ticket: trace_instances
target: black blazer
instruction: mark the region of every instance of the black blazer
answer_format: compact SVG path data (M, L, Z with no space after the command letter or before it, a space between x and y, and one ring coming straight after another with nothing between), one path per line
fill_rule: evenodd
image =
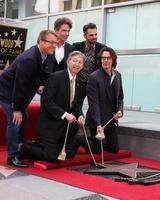
M66 63L69 53L73 51L74 49L74 47L70 44L66 42L64 46L64 57L60 63L58 64L55 57L55 53L53 53L53 55L48 56L47 66L46 68L46 72L48 75L48 76L52 73L58 71L63 70L67 68L67 64Z
M42 105L37 123L37 128L39 133L44 135L44 136L48 133L49 136L53 131L55 134L55 138L57 134L58 136L57 132L60 132L61 127L64 126L64 122L66 125L66 119L62 120L61 118L64 113L67 112L71 113L78 117L83 114L79 102L80 91L79 89L80 85L77 79L76 82L75 95L73 103L72 108L70 108L70 86L69 75L67 69L65 70L59 71L52 74L51 75L47 83L43 94L42 95Z
M13 104L13 109L16 110L20 110L18 111L24 110L33 98L38 88L41 84L45 80L44 67L41 63L41 55L39 50L37 46L34 46L24 52L16 58L13 62L0 76L0 99Z
M95 61L96 61L95 65L95 69L98 69L99 67L98 63L97 62L97 56L100 50L104 47L107 47L103 44L98 42L96 42L95 47ZM84 41L81 42L79 42L73 43L74 50L77 50L82 52L83 54L85 50L86 42Z
M113 104L109 90L108 85L105 84L106 72L101 68L91 74L89 77L87 85L87 94L89 107L86 116L86 124L90 127L95 128L99 125L104 125L109 119L113 117L112 102ZM120 110L123 114L123 91L122 84L121 75L118 71L114 70L114 71L116 75L114 79L115 83L115 94L116 112Z

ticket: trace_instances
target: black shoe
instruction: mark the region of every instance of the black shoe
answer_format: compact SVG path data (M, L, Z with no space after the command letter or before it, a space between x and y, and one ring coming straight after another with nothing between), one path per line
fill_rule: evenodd
M18 167L26 168L30 167L26 164L22 162L16 157L15 157L11 159L9 158L7 159L7 163L8 165Z

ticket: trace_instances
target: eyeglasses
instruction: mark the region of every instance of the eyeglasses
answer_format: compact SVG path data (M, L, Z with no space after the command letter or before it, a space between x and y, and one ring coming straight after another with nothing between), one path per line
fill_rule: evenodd
M47 39L43 39L41 40L49 43L53 45L55 45L53 44L57 45L57 42L53 41L45 40Z
M107 60L105 59L110 60L113 58L109 56L107 57L101 57L102 60Z

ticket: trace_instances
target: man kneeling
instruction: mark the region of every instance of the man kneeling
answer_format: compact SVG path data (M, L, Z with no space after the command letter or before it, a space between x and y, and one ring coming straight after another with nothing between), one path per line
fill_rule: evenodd
M22 144L20 150L21 155L33 160L42 160L52 162L57 160L60 153L63 148L68 125L69 124L68 134L67 141L65 146L66 158L73 158L75 154L74 146L75 140L75 136L78 130L78 124L84 125L85 121L79 101L80 93L80 88L81 86L78 80L77 73L83 68L85 60L85 56L81 52L77 51L73 51L69 56L67 60L67 69L53 73L50 77L45 87L41 100L41 108L39 117L36 126L39 134L40 144Z

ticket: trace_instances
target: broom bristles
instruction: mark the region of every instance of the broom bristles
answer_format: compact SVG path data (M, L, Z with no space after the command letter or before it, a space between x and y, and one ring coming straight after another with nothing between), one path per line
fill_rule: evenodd
M66 158L66 154L65 149L62 149L58 157L58 160L65 160Z

